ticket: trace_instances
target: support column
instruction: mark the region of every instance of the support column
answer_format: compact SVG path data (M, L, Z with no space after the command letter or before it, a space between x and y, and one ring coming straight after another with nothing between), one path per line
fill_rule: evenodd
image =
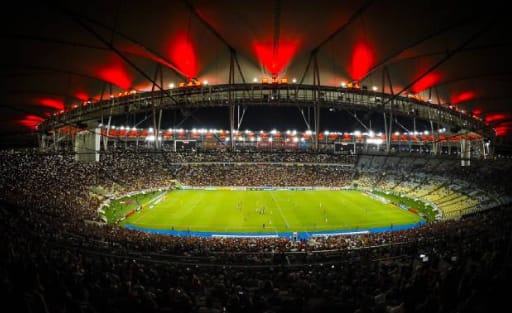
M161 125L162 117L163 113L161 108L159 111L159 115L158 120L156 133L158 137L156 138L160 137L161 131ZM163 142L163 135L162 137L162 141L159 141L159 145L158 143L159 148L162 148Z
M471 150L471 141L467 139L465 135L462 135L460 140L461 156L461 166L470 166Z
M389 141L390 135L390 130L388 129L387 120L387 115L385 111L383 113L384 126L385 142L386 148L386 152L387 154L390 150L390 139Z
M76 134L76 138L73 143L73 149L75 153L75 160L82 162L99 162L100 143L101 137L100 139L101 130L98 126L96 122L90 122L86 124L86 129L80 131Z
M112 85L109 85L110 93L110 98L111 102L110 105L110 109L107 126L106 133L104 137L103 136L104 151L106 152L108 149L109 134L111 126L112 112L115 103L115 99L112 93Z
M494 159L495 145L495 137L493 137L489 139L488 154L488 158L490 159Z
M47 135L44 133L38 135L39 143L39 150L42 151L46 151L48 145L47 141L49 140Z
M435 129L433 125L433 121L431 119L430 121L431 130L432 138L432 151L433 155L437 156L439 153L439 146L438 139L436 135Z
M160 134L160 127L161 115L162 113L160 109L160 115L157 123L157 107L160 107L162 96L158 96L158 104L154 98L154 89L158 86L156 82L160 75L160 86L163 86L163 76L161 64L157 64L155 72L155 76L153 81L151 97L152 109L153 109L152 114L153 119L154 139L154 146L156 150L160 149L161 145L159 140Z
M386 152L389 153L391 149L391 136L392 132L393 116L392 105L393 103L391 101L391 110L389 115L389 119L388 132L386 139Z
M384 114L384 118L386 133L386 153L389 153L391 149L391 136L392 132L393 116L393 104L395 96L394 97L393 87L391 79L391 77L387 68L386 66L383 70L383 76L382 80L384 83L386 77L388 81L390 93L392 95L391 100L389 103L389 122L386 126L386 103L384 103L384 108L383 106ZM384 91L384 85L382 88L383 88Z
M59 130L53 129L53 147L55 152L59 151L58 150L57 143L57 136L56 132Z
M111 122L112 114L110 114L108 120L108 122L105 136L103 138L104 150L105 152L108 151L108 148L109 134L111 126ZM113 100L111 101L113 102ZM113 107L113 103L112 104Z
M477 142L473 144L475 150L478 150L478 156L480 160L488 159L488 146L486 146L486 143L484 138L482 136L482 138L476 141Z
M234 53L235 52L231 51L230 60L229 74L228 83L229 84L228 89L228 98L229 114L230 136L229 135L230 141L230 146L231 150L234 150L235 148L234 136L233 135L235 127L234 128L235 118L235 107L233 97L234 72Z
M319 150L319 144L318 137L320 133L320 101L319 92L320 80L320 76L316 52L313 57L313 81L314 89L313 93L314 115L314 124L315 128L314 143L314 150L318 152Z

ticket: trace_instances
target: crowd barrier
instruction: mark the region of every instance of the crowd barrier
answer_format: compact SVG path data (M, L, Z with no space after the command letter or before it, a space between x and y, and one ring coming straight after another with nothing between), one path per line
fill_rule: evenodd
M133 230L156 234L175 236L196 237L205 237L216 238L220 237L229 238L286 238L291 240L295 238L298 240L308 240L314 237L321 237L347 235L354 235L372 233L378 233L405 230L415 228L425 224L424 220L417 223L402 225L392 225L385 227L380 227L364 229L351 229L323 231L318 231L282 232L209 232L199 231L181 230L159 229L145 228L127 224L123 227Z

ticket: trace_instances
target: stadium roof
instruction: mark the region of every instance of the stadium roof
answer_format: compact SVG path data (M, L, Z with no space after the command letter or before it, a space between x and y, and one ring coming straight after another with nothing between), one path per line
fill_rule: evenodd
M359 81L362 85L382 87L383 78L389 73L394 91L418 94L425 99L430 98L436 103L450 104L477 115L495 127L499 140L507 144L512 136L512 111L509 103L512 99L512 37L509 32L511 22L501 4L440 1L328 1L279 0L269 1L232 1L184 0L162 1L50 1L27 4L21 1L11 3L14 8L2 10L1 117L0 130L1 138L31 130L45 117L75 103L107 97L109 93L131 90L151 90L152 80L160 82L160 65L164 87L194 78L212 84L228 83L230 57L236 54L244 80L250 82L273 76L295 78L307 84L313 84L313 66L308 66L312 55L316 56L322 85L338 85L342 82ZM235 80L242 83L242 77L237 69Z

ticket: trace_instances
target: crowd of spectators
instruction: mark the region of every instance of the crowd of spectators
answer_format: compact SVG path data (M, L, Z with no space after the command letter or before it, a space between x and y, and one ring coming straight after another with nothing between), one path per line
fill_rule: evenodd
M260 165L250 165L246 164L242 165L231 164L221 165L217 164L213 165L189 166L181 166L176 169L175 173L178 180L186 185L207 186L223 186L228 181L230 186L280 186L284 187L295 186L315 186L336 187L350 185L353 172L351 169L348 170L343 167L335 166L301 165L303 166L292 165L288 166L259 164Z
M227 162L231 163L238 162L242 162L275 163L273 162L284 163L299 163L344 164L353 165L356 157L353 155L326 153L300 152L282 152L260 151L243 151L234 153L224 150L207 150L200 153L194 152L187 152L171 153L170 155L174 156L174 160L179 163L192 162Z
M92 186L101 186L126 192L148 187L166 186L176 179L197 185L219 184L234 185L349 185L353 176L364 172L355 160L326 156L315 162L314 154L289 155L280 161L278 154L241 157L224 152L218 155L164 154L127 152L102 155L100 163L76 163L73 155L10 151L2 151L0 162L0 221L2 228L1 251L2 293L8 300L4 305L22 312L328 312L485 312L495 310L506 301L507 284L511 273L511 207L503 206L450 221L441 221L408 230L375 234L319 237L306 242L295 242L285 239L175 237L149 234L97 223L97 205L90 196ZM305 164L257 164L261 158L271 163L301 163ZM248 174L262 178L244 179ZM485 169L491 174L501 169Z

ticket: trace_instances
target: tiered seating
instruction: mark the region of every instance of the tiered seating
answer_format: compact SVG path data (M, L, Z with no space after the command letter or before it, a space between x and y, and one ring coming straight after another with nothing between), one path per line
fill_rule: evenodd
M466 213L488 208L499 204L498 197L493 190L487 191L477 187L480 182L476 180L471 180L473 176L467 173L470 169L465 168L461 169L459 160L451 159L421 158L390 156L373 156L361 159L365 166L359 168L362 172L358 179L361 186L380 189L408 195L409 197L435 204L442 211L445 218L457 218ZM381 167L381 172L377 171L377 167ZM475 169L481 171L485 171L477 167ZM503 191L496 193L503 194Z

